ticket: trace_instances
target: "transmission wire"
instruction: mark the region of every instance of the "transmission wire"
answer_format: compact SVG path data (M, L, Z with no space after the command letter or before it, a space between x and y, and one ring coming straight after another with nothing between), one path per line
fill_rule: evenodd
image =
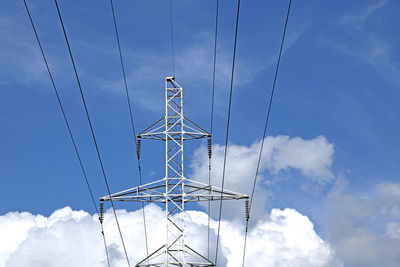
M170 28L171 46L171 50L172 64L172 68L173 76L175 76L175 63L174 48L173 27L173 23L172 6L172 0L169 0L170 18Z
M245 235L244 242L243 254L242 267L246 266L245 265L245 256L247 244L248 228L251 208L255 192L255 189L257 181L262 154L264 145L264 141L266 137L269 120L273 99L278 74L283 47L285 39L288 21L290 13L291 8L292 0L289 0L289 4L286 16L286 18L282 38L275 72L272 89L269 101L265 124L264 126L263 137L261 143L260 151L259 153L255 176L253 184L252 191L249 204L249 212L246 221Z
M138 145L136 136L136 132L134 122L133 115L130 98L127 82L125 68L122 53L120 42L119 34L116 19L115 12L113 2L113 0L110 0L111 7L113 18L113 20L118 48L121 66L126 94L127 102L129 109L130 120L132 131L135 147L138 156ZM146 217L144 207L144 203L142 202L141 201L143 219L144 229L145 241L147 257L149 255L148 244L147 230L146 223ZM140 160L139 155L137 158L138 163L138 167L139 177L140 186L143 184Z
M100 219L99 211L95 201L94 196L83 165L79 152L71 129L61 100L54 80L49 66L40 40L35 26L27 4L25 0L23 0L25 7L27 13L39 47L50 78L53 89L57 98L58 104L62 113L63 117L65 123L70 137L78 160L84 177L84 179L88 188L89 193L97 214ZM104 228L101 222L101 232L103 237L103 241L105 249L108 265L110 267L110 262L107 245L104 232Z
M108 194L109 194L113 212L119 233L123 247L128 266L130 266L130 264L122 234L115 208L111 195L111 191L108 182L103 164L94 131L93 127L88 110L85 98L83 92L81 84L79 78L77 70L70 46L61 14L58 4L57 0L54 0L57 10L58 15L65 39L68 50L73 67L75 75L78 85L81 97L84 107L86 115L89 125L98 158L101 168L104 179Z
M223 204L222 198L224 187L225 178L226 164L227 150L228 146L229 132L230 121L231 107L233 87L234 75L235 62L236 54L237 40L239 20L240 8L240 0L238 0L237 10L236 23L234 43L233 57L232 64L232 68L230 86L229 104L228 109L228 113L226 131L225 149L224 154L223 173L222 177L221 196L219 211L218 227L217 234L216 250L215 259L215 264L217 264L218 256L218 252L220 232L220 227L222 212L222 202Z
M216 0L216 15L215 28L214 49L213 68L212 89L212 101L211 108L210 129L210 133L211 137L212 137L213 129L214 107L215 86L216 70L217 45L218 27L219 4L219 0ZM209 259L210 245L210 226L211 206L211 202L209 199L208 204L208 230L207 234L208 244L207 249L208 247L208 257ZM211 154L209 157L209 171L208 175L209 187L211 184ZM210 146L212 146L212 138L210 140Z

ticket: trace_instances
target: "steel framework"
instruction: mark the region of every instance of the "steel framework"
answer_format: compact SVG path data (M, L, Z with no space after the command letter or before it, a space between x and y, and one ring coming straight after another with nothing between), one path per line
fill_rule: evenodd
M163 267L168 266L195 267L216 266L212 262L185 244L185 228L184 219L185 203L204 201L248 199L246 195L189 179L184 176L184 140L211 138L209 133L184 116L183 111L183 88L175 81L175 77L165 77L165 116L149 127L138 135L139 145L141 139L150 139L161 140L165 142L165 177L159 180L106 196L102 197L100 201L111 201L159 202L165 204L166 239L165 244L140 262L136 266L144 266Z

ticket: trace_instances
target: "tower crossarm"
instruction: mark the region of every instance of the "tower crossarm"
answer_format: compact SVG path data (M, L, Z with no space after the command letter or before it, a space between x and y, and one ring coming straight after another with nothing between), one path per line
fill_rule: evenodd
M166 131L166 123L168 126L169 139L175 139L177 140L181 138L181 134L183 134L183 140L190 140L211 137L211 134L202 128L186 117L183 117L182 122L174 120L176 116L171 116L167 118L167 121L164 117L160 119L142 132L138 134L138 138L146 139L161 140L165 141ZM183 131L177 129L182 125L183 127Z
M176 179L176 181L170 179L168 186L168 197L169 201L182 202L182 198L186 202L214 201L219 200L231 200L248 199L249 196L229 190L215 186L206 184L200 182L184 178L184 189L185 187L184 199L181 192L175 192L177 188L182 184L178 181L182 179ZM110 201L111 199L114 201L147 202L154 202L165 203L166 199L165 197L166 193L165 182L165 178L157 181L125 190L114 194L105 196L100 199L102 201Z

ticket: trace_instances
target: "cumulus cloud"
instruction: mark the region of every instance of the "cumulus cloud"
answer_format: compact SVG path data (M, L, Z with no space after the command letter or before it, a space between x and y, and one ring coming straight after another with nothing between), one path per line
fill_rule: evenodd
M341 177L327 198L327 227L326 229L330 243L335 247L338 257L346 263L346 266L397 266L400 261L400 225L400 184L396 183L382 183L377 185L369 192L357 195L348 189L347 180Z
M276 175L283 171L292 170L298 171L306 177L320 184L324 184L332 180L334 176L330 169L333 161L334 147L324 136L319 136L315 138L307 140L299 137L292 137L280 135L275 137L270 136L266 138L261 162L258 182L255 201L252 207L253 214L264 214L265 210L265 204L269 194L261 184L270 181L263 177L268 170L270 175ZM228 148L226 172L226 177L225 188L243 193L250 194L257 163L261 141L257 141L249 146L230 144ZM190 165L192 170L190 177L208 184L208 160L207 147L203 146L195 151ZM219 186L221 182L224 152L224 146L217 144L213 145L212 172L211 184ZM227 218L244 217L243 209L237 209L237 203L227 202L224 206L228 212L223 214ZM218 207L213 205L212 214L216 214Z
M0 266L8 267L27 266L91 266L107 266L97 215L91 215L84 211L74 211L67 207L56 211L48 217L22 212L13 212L0 216ZM265 190L257 186L259 197L253 210L257 217L252 219L253 224L248 236L247 265L257 267L280 266L342 266L336 261L334 251L330 245L318 236L311 221L305 216L293 209L272 209L269 215L265 211ZM324 183L332 179L333 175L330 170L334 150L332 145L322 136L307 140L298 137L279 136L267 138L260 173L267 171L274 174L291 169L297 170L306 177L319 183ZM256 142L249 146L230 145L229 150L227 172L227 186L237 191L250 190L249 183L253 178L260 142ZM144 258L146 253L144 243L143 226L141 210L132 211L118 210L117 212L131 264L135 264ZM239 220L221 220L220 252L218 266L236 267L241 265L243 242L243 226ZM186 211L186 237L187 243L202 254L207 256L207 231L208 215L201 211ZM149 250L153 251L163 245L165 231L163 218L165 213L159 206L152 204L146 207L149 244ZM105 215L104 226L112 267L127 266L119 236L112 213L108 211ZM195 152L191 165L196 180L207 181L208 159L205 146ZM217 183L221 169L224 147L220 145L215 145L213 158L215 167L213 177ZM211 257L214 255L218 222L211 219ZM392 224L386 231L394 236L397 232L396 225ZM234 205L236 211L241 210L240 214L243 218L243 209L237 209L237 202L233 201L230 205Z
M305 216L292 209L279 210L273 208L269 217L259 221L249 234L249 241L247 255L247 265L252 266L341 266L334 259L333 249L315 233L312 222ZM240 266L240 258L242 246L235 246L235 249L230 249L230 254L226 255L229 260L227 266ZM229 238L225 245L234 241L231 234L223 236ZM236 231L236 236L241 239L241 233Z
M74 211L67 207L56 211L48 217L22 212L13 212L0 216L0 232L2 239L0 250L0 266L9 267L32 266L55 266L59 267L68 266L84 267L91 266L98 267L106 265L103 243L100 233L97 216L83 211ZM337 266L332 248L316 234L310 220L293 209L273 209L270 215L265 215L249 233L247 257L248 266L262 267L275 266ZM118 210L119 220L124 234L127 250L132 264L138 263L145 255L141 210L129 212L122 210ZM241 266L243 231L242 227L234 222L222 221L221 238L221 261L220 266ZM187 242L201 253L206 254L206 243L207 215L199 211L187 211ZM148 215L149 241L150 249L153 250L163 244L164 226L162 219L164 214L161 208L155 205L150 205L145 208ZM112 266L126 266L121 245L111 212L105 214L105 230ZM217 221L212 221L211 226L212 240L215 240ZM213 243L212 249L216 249Z
M300 171L304 176L317 182L324 183L330 181L334 176L330 169L333 161L334 147L324 136L319 136L313 139L306 140L300 137L292 137L280 135L275 137L270 136L266 138L260 168L260 173L267 170L273 174L276 174L282 171L293 169ZM243 187L242 183L246 183L254 177L261 141L257 141L249 146L230 144L228 148L226 174L229 179L228 183L238 189ZM206 147L202 145L194 154L191 166L195 178L204 182L208 181L208 156ZM220 180L222 172L224 153L225 147L216 143L213 147L213 160L212 165L214 166L212 175L216 182Z

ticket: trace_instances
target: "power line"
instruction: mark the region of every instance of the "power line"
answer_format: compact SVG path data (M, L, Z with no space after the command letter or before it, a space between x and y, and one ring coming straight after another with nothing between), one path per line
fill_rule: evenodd
M228 146L229 133L230 119L231 110L232 94L233 90L234 72L235 65L236 51L237 43L238 27L239 23L240 5L240 0L238 0L237 10L236 23L233 54L232 67L229 100L228 113L226 131L225 149L224 154L223 172L222 181L221 191L223 192L224 188L225 177L226 165L227 150ZM216 248L215 263L217 266L218 254L219 241L220 231L220 225L222 213L222 197L221 198L219 212L218 226L217 237ZM221 195L222 196L222 192Z
M216 15L215 28L214 49L213 68L212 89L212 99L211 108L210 129L210 134L212 137L213 129L214 106L215 87L216 69L216 67L217 47L218 27L219 4L219 0L216 0ZM208 227L207 238L208 242L207 245L208 257L209 259L210 241L210 227L211 205L211 201L208 201ZM212 143L212 139L210 139L209 150L209 172L208 177L209 185L211 185L211 155Z
M124 82L127 101L128 106L129 110L130 120L132 131L135 147L138 156L137 157L138 165L139 179L140 185L143 185L140 160L138 148L138 143L136 137L136 132L134 122L133 115L130 98L127 82L125 68L122 53L119 36L115 13L113 2L113 0L110 0L111 7L113 18L114 27L117 41L120 60L123 77ZM141 202L144 228L145 241L147 257L149 255L148 244L147 232L146 221L146 217L144 208L144 204L145 203Z
M88 188L89 193L97 214L100 217L99 211L96 203L94 197L90 184L88 180L87 175L82 162L76 143L69 123L62 103L52 74L50 69L40 40L35 26L27 4L25 0L23 0L25 7L27 13L39 47L45 64L51 81L52 86L54 90L65 123L70 137L78 160L84 177L84 179ZM101 222L101 232L103 237L103 241L105 249L108 265L110 267L110 262L108 252L107 245L104 232L104 228Z
M173 24L172 7L172 0L169 0L170 18L170 27L171 45L171 50L172 64L172 68L173 76L175 76L175 65L174 52L173 29Z
M89 125L98 158L101 168L104 179L108 194L111 195L111 193L103 164L94 131L93 127L88 110L85 98L83 92L81 84L79 78L77 70L70 46L61 14L57 1L58 0L54 0L57 10L58 15L65 39L73 68L78 85L81 97L84 107L86 115ZM111 203L113 212L118 229L121 240L123 247L128 266L130 266L130 264L128 256L123 238L121 230L113 202L111 198Z
M288 21L290 13L291 8L292 0L289 0L289 5L287 11L285 23L282 38L275 72L272 89L269 101L265 124L264 127L263 136L262 140L257 164L255 176L253 184L252 191L249 204L249 210L248 214L246 221L246 225L244 243L243 254L242 267L244 267L245 263L245 256L247 244L247 239L250 214L252 204L254 196L260 164L263 150L265 138L266 138L267 130L273 99L278 74L283 47L285 39Z

